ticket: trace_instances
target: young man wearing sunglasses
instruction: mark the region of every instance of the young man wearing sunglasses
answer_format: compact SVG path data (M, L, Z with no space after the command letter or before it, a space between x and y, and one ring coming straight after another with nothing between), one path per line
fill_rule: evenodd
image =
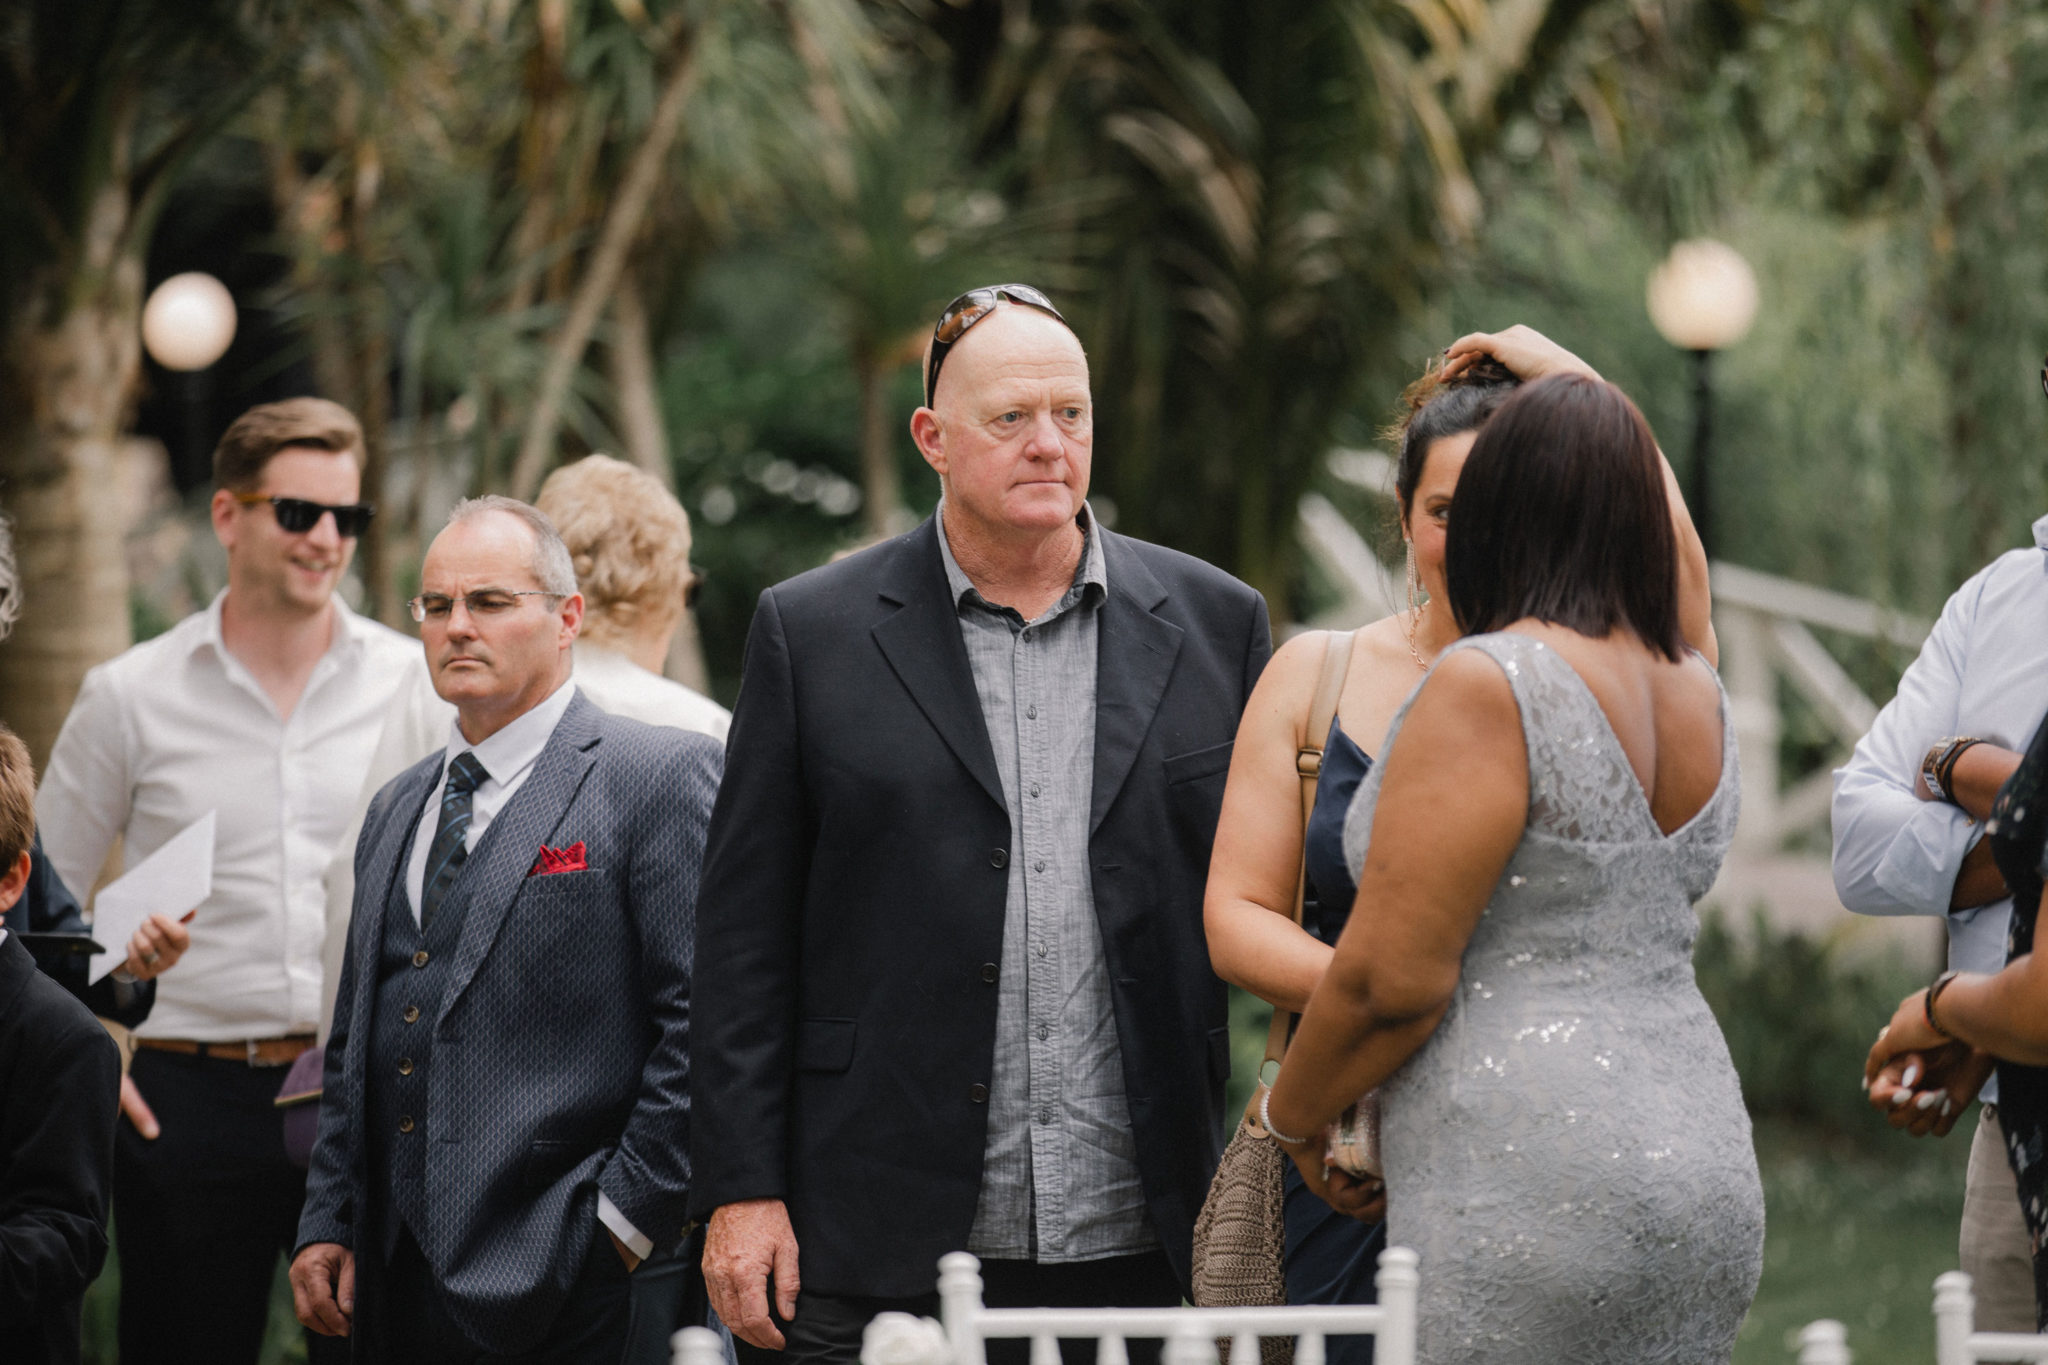
M125 1363L256 1361L277 1262L294 1247L306 1177L287 1160L275 1097L286 1068L312 1044L320 1004L325 872L359 790L384 712L407 670L421 667L417 642L348 610L335 593L373 510L359 501L364 439L354 416L330 401L302 398L255 407L231 425L214 453L213 529L227 553L228 585L204 611L90 672L54 747L37 802L45 850L62 879L81 890L93 884L116 838L130 867L210 810L217 816L212 895L193 915L186 958L160 980L154 1013L137 1031L132 1089L117 1136L114 1184L123 1270L119 1344Z
M709 1220L704 1266L713 1305L739 1338L742 1362L853 1362L876 1311L934 1312L937 1258L961 1248L979 1254L989 1304L1175 1305L1186 1290L1193 1222L1221 1150L1229 1053L1225 992L1209 968L1202 922L1203 885L1238 719L1271 648L1259 594L1206 563L1110 532L1087 509L1094 436L1088 365L1079 340L1037 289L1010 284L966 293L940 316L911 433L943 490L939 512L916 530L764 592L750 634L700 896L693 1012L692 1214Z

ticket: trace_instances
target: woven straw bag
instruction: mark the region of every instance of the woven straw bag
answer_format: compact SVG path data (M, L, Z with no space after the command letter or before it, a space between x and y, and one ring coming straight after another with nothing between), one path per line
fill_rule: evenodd
M1294 1015L1275 1009L1258 1086L1225 1151L1194 1228L1192 1293L1197 1307L1236 1307L1284 1304L1284 1172L1290 1159L1258 1122L1258 1099L1275 1075L1287 1043ZM1353 634L1333 631L1327 638L1321 672L1298 759L1304 833L1313 807L1325 740L1335 715L1352 650ZM1261 1365L1291 1365L1294 1344L1289 1337L1261 1339ZM1303 914L1305 875L1294 900L1293 919L1298 926ZM1224 1345L1223 1365L1229 1365L1228 1344Z

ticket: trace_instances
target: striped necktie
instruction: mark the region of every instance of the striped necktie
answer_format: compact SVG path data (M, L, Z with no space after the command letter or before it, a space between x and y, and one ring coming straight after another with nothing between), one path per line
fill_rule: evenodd
M424 931L458 874L467 856L466 838L472 817L473 793L490 775L472 751L464 751L451 762L441 801L437 827L429 851L420 904L420 926Z

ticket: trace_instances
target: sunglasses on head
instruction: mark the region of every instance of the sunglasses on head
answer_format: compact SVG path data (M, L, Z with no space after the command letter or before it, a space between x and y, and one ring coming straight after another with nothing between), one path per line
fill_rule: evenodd
M251 506L266 503L270 505L280 528L288 533L301 534L312 530L324 515L331 513L334 517L337 533L344 538L358 538L366 531L375 511L374 505L364 503L331 505L290 497L238 493L233 495L240 505Z
M1002 299L1037 309L1064 323L1065 319L1042 292L1029 285L1011 283L968 290L952 301L941 314L934 329L925 383L925 402L930 405L936 382L945 355L967 330L993 312Z

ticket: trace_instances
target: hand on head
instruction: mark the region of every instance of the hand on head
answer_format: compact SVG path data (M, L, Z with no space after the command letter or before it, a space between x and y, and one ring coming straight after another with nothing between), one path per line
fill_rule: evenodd
M1480 356L1490 356L1502 363L1518 378L1526 383L1553 374L1578 374L1595 379L1601 378L1592 367L1575 355L1526 325L1518 324L1498 333L1474 333L1461 337L1447 349L1442 375L1446 379L1456 378Z

